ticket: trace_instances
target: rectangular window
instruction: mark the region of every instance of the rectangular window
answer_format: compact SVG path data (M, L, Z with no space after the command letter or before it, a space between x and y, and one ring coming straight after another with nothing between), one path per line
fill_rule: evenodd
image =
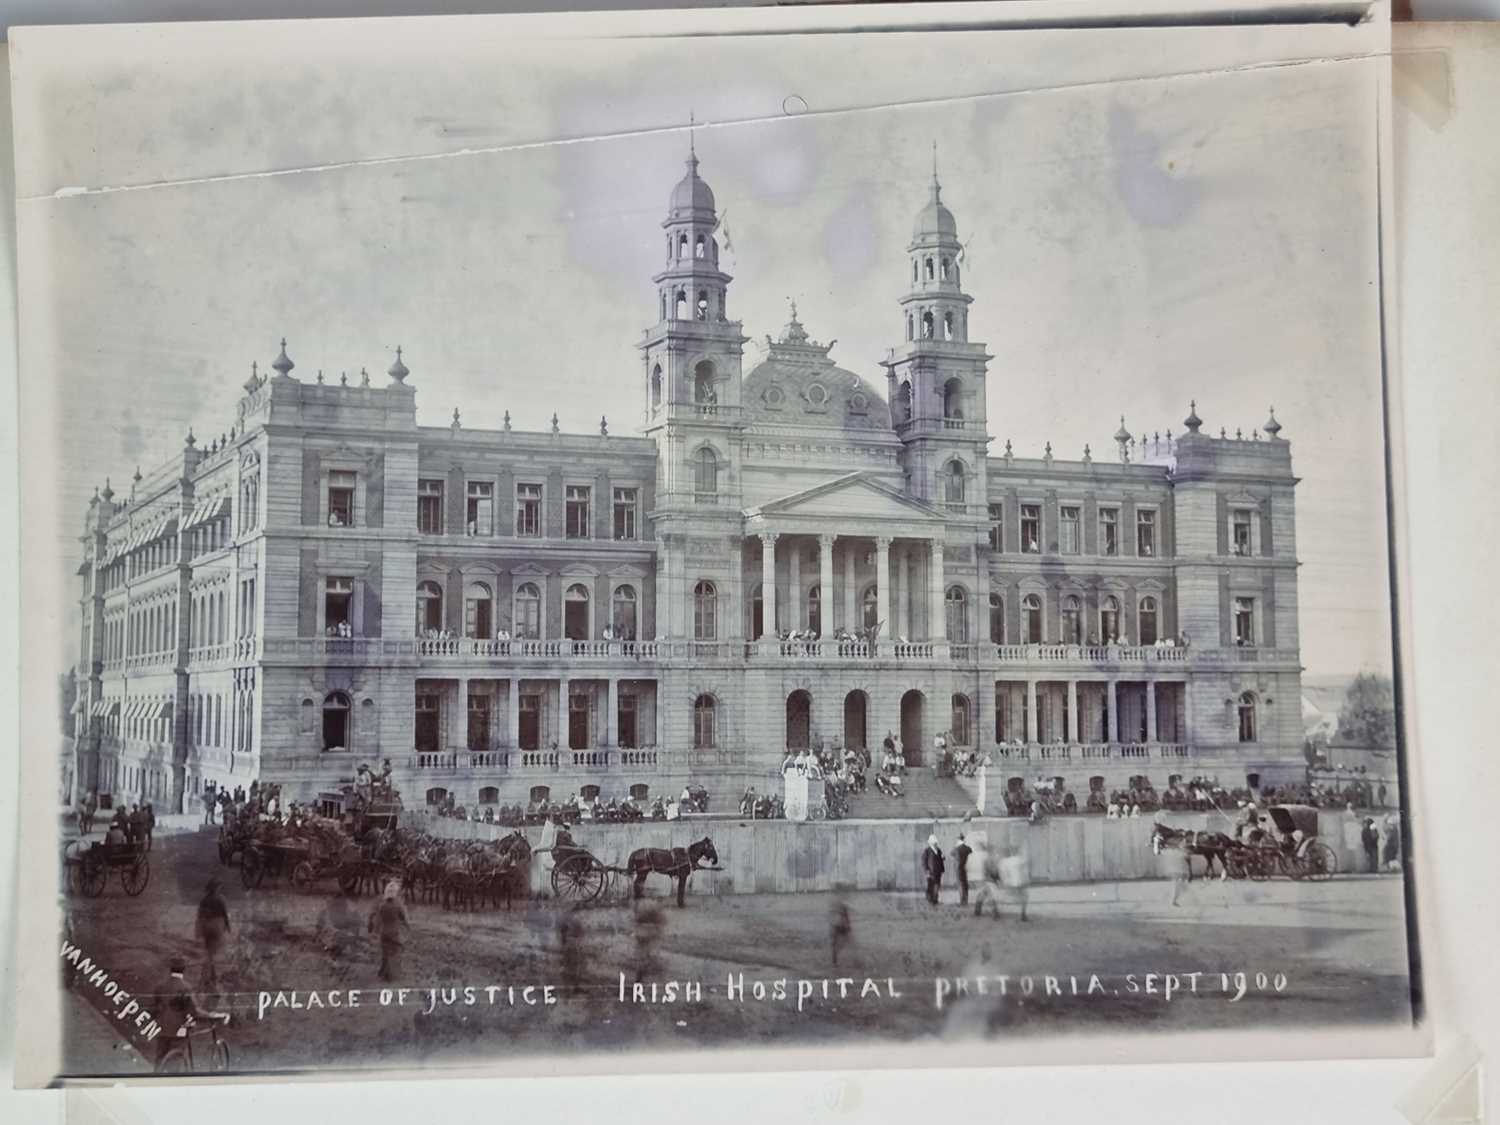
M1081 553L1080 520L1080 508L1072 506L1065 506L1060 509L1060 550L1062 554L1075 555Z
M494 486L491 482L469 481L466 488L466 531L469 536L492 536L494 532L494 516L493 494Z
M637 516L638 490L634 488L614 488L613 493L613 536L615 540L637 540Z
M491 697L487 694L470 692L467 701L467 748L471 751L483 752L490 749L492 725L491 718Z
M538 484L521 483L516 485L516 535L522 537L541 537L542 486Z
M443 513L444 483L440 480L419 480L418 485L418 526L419 534L430 535L441 535L443 531Z
M1232 534L1231 541L1233 554L1242 557L1249 557L1252 552L1251 530L1252 526L1252 512L1247 509L1235 509L1232 516Z
M348 630L352 625L353 579L331 577L326 580L325 589L325 624L330 633Z
M1100 523L1100 555L1112 557L1119 555L1119 513L1117 508L1101 508L1099 513Z
M328 518L329 526L342 527L352 526L354 522L355 492L357 480L357 474L351 471L336 471L329 473L328 496Z
M988 504L989 534L989 544L992 551L1003 552L1003 504L993 504Z
M1041 527L1041 510L1040 505L1026 504L1021 506L1021 548L1024 553L1040 553Z
M1143 558L1154 557L1156 553L1156 512L1152 510L1140 510L1137 514L1137 556Z
M588 486L568 485L565 491L565 537L571 539L582 539L590 537L590 506L591 490Z
M419 752L435 753L440 750L440 718L441 714L440 699L436 693L420 691L415 695L414 747Z
M1236 647L1248 647L1255 645L1254 618L1254 599L1245 597L1235 597L1234 602L1234 635Z

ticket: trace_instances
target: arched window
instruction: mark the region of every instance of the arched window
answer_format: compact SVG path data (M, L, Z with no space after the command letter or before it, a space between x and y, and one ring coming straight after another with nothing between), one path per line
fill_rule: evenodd
M924 259L924 270L925 280L930 281L934 279L934 262L931 256Z
M713 364L707 361L701 361L694 368L694 403L701 405L708 405L715 404L717 400L715 385L715 370Z
M632 801L646 801L649 797L649 785L642 783L631 784L629 791L629 796Z
M1158 620L1157 603L1154 597L1142 597L1139 608L1139 639L1141 645L1154 645L1158 639Z
M579 797L581 801L590 803L599 797L601 793L601 787L596 784L587 784L580 787L579 792Z
M695 258L700 259L704 259L706 255L705 237L700 233L696 238L695 243Z
M348 750L350 739L350 701L348 695L340 691L328 694L323 703L322 718L323 750ZM219 744L216 736L214 744Z
M915 284L919 281L919 265L917 260L913 258L912 265L912 283Z
M914 337L914 320L912 314L907 314L905 319L906 323L906 340L911 341Z
M962 586L955 585L948 588L945 598L946 616L946 637L952 643L963 644L968 643L969 636L966 593Z
M940 271L941 280L947 282L950 278L951 266L950 259L944 256L941 260Z
M1252 743L1257 741L1257 731L1256 698L1254 693L1247 691L1240 695L1237 706L1238 718L1238 735L1240 743Z
M946 503L950 506L962 506L965 502L965 470L962 462L955 460L948 464L944 480L944 493Z
M541 619L540 615L541 597L539 588L536 584L528 582L518 587L515 594L514 625L514 635L516 639L539 639L541 635Z
M1004 600L1002 594L992 592L989 596L989 632L991 644L1005 644L1005 619Z
M897 402L898 408L898 421L910 421L912 410L912 392L910 380L903 380L898 390Z
M965 746L972 743L971 726L971 710L968 696L961 694L954 694L951 699L950 745Z
M943 414L945 419L963 419L962 396L962 382L954 376L945 382L943 390Z
M1022 600L1022 611L1023 643L1030 644L1041 644L1043 640L1041 599L1036 594L1028 594Z
M934 319L931 311L925 311L921 314L922 334L922 339L932 339L934 335Z
M425 797L425 803L429 806L439 806L445 803L448 795L447 789L441 787L432 787L426 790Z
M707 290L700 289L697 294L697 298L695 308L695 316L698 321L708 321L709 303Z
M874 629L881 623L878 587L874 583L864 589L861 601L862 624L865 629Z
M1077 645L1082 643L1081 628L1081 600L1076 596L1069 596L1063 600L1061 615L1062 635L1061 640L1063 644Z
M954 314L950 311L946 311L943 317L943 340L950 341L954 339Z
M695 749L713 749L716 744L716 702L712 696L703 693L695 699L693 711L694 722L693 743Z
M653 366L650 379L650 403L653 410L661 405L662 389L662 369L659 363Z
M563 617L563 632L566 639L578 641L590 639L590 597L588 588L583 583L575 583L568 586L564 594Z
M813 585L809 590L807 595L806 616L808 630L819 635L823 632L821 618L821 585Z
M465 636L474 639L487 639L494 636L493 617L493 594L490 586L483 582L467 582L465 589Z
M531 788L529 792L529 801L535 805L550 799L550 787L546 785L536 785Z
M686 233L680 233L678 240L678 258L687 257L688 239Z
M701 641L714 641L717 635L717 592L713 583L706 581L699 581L694 588L694 639Z
M419 637L429 631L439 631L442 627L443 595L441 587L434 581L422 581L417 588L416 613L416 628Z
M613 598L612 613L612 628L616 640L633 641L637 639L637 594L631 585L623 585L616 588Z
M1100 607L1100 639L1102 643L1107 645L1117 643L1119 635L1119 603L1117 598L1113 596L1108 596L1102 600Z
M479 789L478 800L479 804L484 805L497 805L499 802L499 787L487 786Z
M710 500L717 496L718 458L712 448L705 446L694 455L694 490L698 498Z
M687 296L684 289L679 288L675 293L674 302L674 319L679 320L686 319L687 307Z

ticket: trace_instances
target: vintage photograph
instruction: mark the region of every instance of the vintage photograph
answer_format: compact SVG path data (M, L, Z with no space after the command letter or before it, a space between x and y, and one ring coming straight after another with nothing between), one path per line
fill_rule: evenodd
M1242 1034L1409 1032L1418 1019L1395 685L1381 345L1380 28L1365 26L614 38L528 37L504 19L21 32L14 38L26 563L31 672L26 801L47 813L35 863L46 865L45 988L56 1010L56 1078L275 1075L371 1068L629 1066L688 1051L922 1048L994 1065L1030 1047L1081 1062L1097 1036L1193 1037L1196 1056Z

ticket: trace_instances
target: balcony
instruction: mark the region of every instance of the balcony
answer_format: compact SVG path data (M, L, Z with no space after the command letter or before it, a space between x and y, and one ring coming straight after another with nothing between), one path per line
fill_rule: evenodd
M1113 761L1157 761L1166 763L1186 761L1194 755L1187 743L1162 743L1140 744L1116 743L1060 743L1056 744L994 745L987 752L995 765L1026 763L1070 764L1075 763L1099 763Z
M424 660L480 660L507 663L539 662L602 663L614 660L656 661L660 643L655 641L485 640L466 638L416 640L417 655Z
M406 769L427 776L465 776L477 773L503 772L518 775L546 776L566 772L661 772L723 768L744 768L749 760L744 750L671 750L650 746L642 748L598 748L578 750L518 750L414 752L406 760ZM332 763L342 769L349 765L343 756L326 755L321 759L289 759L277 764L283 767L301 768Z

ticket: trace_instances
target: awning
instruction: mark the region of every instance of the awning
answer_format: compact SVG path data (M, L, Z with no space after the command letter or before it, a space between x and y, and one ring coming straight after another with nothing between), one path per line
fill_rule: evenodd
M156 703L152 708L148 717L154 721L171 718L173 711L173 702L169 700Z
M106 699L98 699L91 705L90 712L90 716L101 716L107 713L113 701Z
M186 531L226 514L230 506L230 498L226 495L221 494L205 498L198 501L183 528Z

